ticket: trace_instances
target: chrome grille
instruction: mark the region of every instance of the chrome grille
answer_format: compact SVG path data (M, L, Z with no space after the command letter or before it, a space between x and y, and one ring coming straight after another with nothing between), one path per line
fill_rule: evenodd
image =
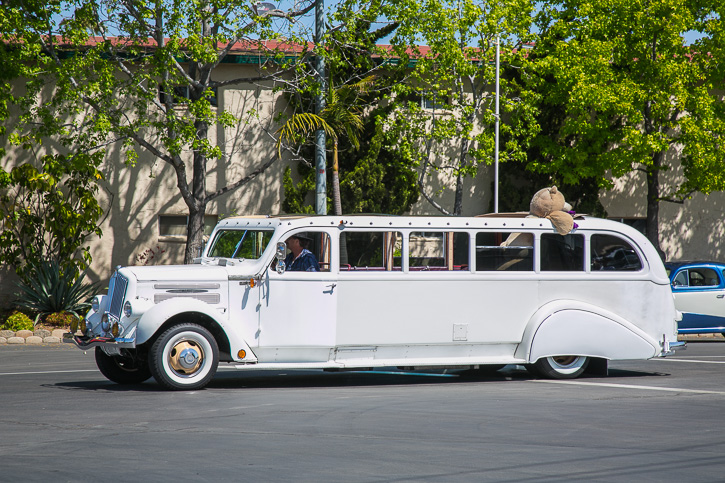
M110 303L108 311L110 314L120 319L123 303L125 298L128 281L126 278L117 273L112 278L109 285L109 291Z

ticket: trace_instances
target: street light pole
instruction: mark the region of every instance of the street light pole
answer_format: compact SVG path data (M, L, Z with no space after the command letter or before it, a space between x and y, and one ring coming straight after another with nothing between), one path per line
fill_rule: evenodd
M494 213L499 213L499 132L500 115L499 108L499 71L500 59L499 55L500 47L500 38L497 33L496 42L496 56L495 103L495 158L494 203Z
M318 116L325 107L326 80L324 59L321 51L324 25L323 12L324 14L324 0L315 0L315 43L318 51L316 56L315 69L316 77L320 87L320 90L315 99L315 112ZM320 215L327 215L326 178L326 135L324 129L320 129L315 132L315 151L316 185L315 212Z

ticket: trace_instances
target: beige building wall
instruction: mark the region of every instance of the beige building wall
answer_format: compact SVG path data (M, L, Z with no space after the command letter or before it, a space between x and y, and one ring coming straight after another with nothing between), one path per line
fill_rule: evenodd
M660 218L659 222L661 247L665 253L668 260L725 260L725 193L715 192L708 195L697 193L682 203L660 202ZM610 218L646 219L646 174L641 172L630 172L625 177L613 179L614 189L600 192L600 199ZM683 173L678 160L679 150L673 149L667 154L666 163L673 168L660 174L660 182L663 194L673 189L683 180Z
M106 282L115 266L143 263L139 258L148 249L154 254L150 264L180 263L183 259L185 236L162 236L159 219L160 215L186 215L187 209L178 192L175 176L171 167L141 149L136 167L125 167L119 146L111 146L102 170L106 179L99 197L108 213L101 226L104 236L90 238L92 258L91 279ZM224 152L223 159L209 163L208 191L216 190L249 173L274 154L276 147L271 134L279 128L272 121L273 115L285 109L284 99L273 92L271 84L221 88L218 95L218 109L227 109L243 119L233 129L212 129L209 134L216 137ZM725 259L725 250L720 242L725 232L725 193L715 193L708 196L698 194L683 204L662 203L660 223L663 247L669 259ZM283 198L282 174L290 162L284 159L277 161L265 172L241 188L218 198L208 206L207 215L221 217L236 214L275 214L280 212ZM614 181L614 190L601 193L601 199L611 218L645 218L645 193L642 175L633 173ZM493 166L481 166L475 178L466 178L463 215L470 216L487 212L492 200ZM428 192L443 206L452 211L456 180L449 174L440 173L427 179ZM11 267L0 267L0 308L13 299L15 277ZM254 72L253 66L225 64L216 71L218 81ZM438 215L438 211L422 197L409 211L415 215ZM25 161L21 152L13 152L0 161L6 170ZM676 169L667 174L664 185L672 184L682 174ZM259 115L243 117L252 108ZM672 152L670 157L675 160L678 153Z
M116 265L142 264L138 257L149 249L155 254L150 264L169 264L182 262L186 236L161 236L159 215L186 215L188 211L176 186L176 175L170 166L141 149L137 150L139 158L135 167L125 166L120 145L111 145L107 150L107 160L100 168L105 178L98 196L106 214L101 224L102 236L89 238L93 262L89 273L92 280L107 281ZM232 129L211 128L210 133L223 148L224 156L220 161L209 161L206 191L213 192L245 176L276 154L276 145L271 135L279 128L271 119L286 107L282 96L272 93L272 84L263 84L219 89L217 109L226 109L243 119ZM283 199L283 172L290 162L284 158L274 162L266 171L245 185L217 198L207 206L207 215L218 218L235 214L273 214L281 212L281 203ZM14 298L16 276L10 267L0 267L0 308ZM215 70L216 80L255 74L253 66L226 64ZM29 160L28 153L19 150L12 150L0 162L5 170ZM187 162L189 180L191 180L191 162ZM243 115L254 110L254 115Z

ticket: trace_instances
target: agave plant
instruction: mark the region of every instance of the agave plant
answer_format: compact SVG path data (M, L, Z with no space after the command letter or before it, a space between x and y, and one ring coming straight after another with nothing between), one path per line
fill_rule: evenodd
M37 313L36 322L42 317L50 313L65 312L72 314L79 318L90 306L89 298L99 290L99 283L83 283L87 271L80 272L76 266L68 266L62 267L55 261L40 263L28 279L17 284L20 290L15 304L20 308L29 310Z

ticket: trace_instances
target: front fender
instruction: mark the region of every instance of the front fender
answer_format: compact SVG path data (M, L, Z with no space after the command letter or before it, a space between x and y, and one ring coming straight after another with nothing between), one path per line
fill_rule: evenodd
M576 301L560 300L542 306L529 321L522 340L516 352L516 357L532 363L543 357L562 355L576 355L602 358L611 360L634 359L648 359L656 356L660 351L659 342L631 323L613 313L590 304Z
M214 307L204 302L190 298L171 298L154 305L150 309L143 313L138 321L136 332L136 346L149 341L167 321L173 317L183 314L200 314L207 317L222 330L229 340L231 357L235 360L240 360L237 356L240 350L244 350L246 354L243 362L256 362L256 357L246 342L234 332L227 331L225 327L225 321Z

